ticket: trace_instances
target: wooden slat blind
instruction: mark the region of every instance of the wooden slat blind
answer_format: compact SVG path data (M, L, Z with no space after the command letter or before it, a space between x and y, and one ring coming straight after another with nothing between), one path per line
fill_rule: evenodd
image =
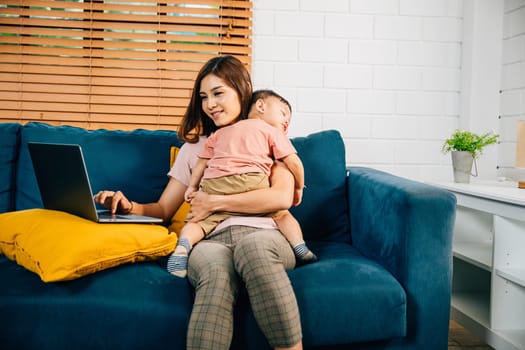
M136 128L159 129L172 128L178 125L188 103L195 76L205 61L219 54L235 55L250 68L251 57L251 2L247 0L201 0L180 2L173 0L164 0L160 3L147 0L3 0L0 4L0 121L28 122L41 121L56 125L67 124L93 129L100 128L131 130Z

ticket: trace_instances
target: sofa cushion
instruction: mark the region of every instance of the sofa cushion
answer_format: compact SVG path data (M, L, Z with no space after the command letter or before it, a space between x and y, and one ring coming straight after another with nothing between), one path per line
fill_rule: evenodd
M18 151L20 140L20 133L21 125L16 123L0 123L0 213L8 211L15 210L15 195L16 185L15 181L16 171L16 166L18 158Z
M304 348L363 342L379 341L406 336L406 324L407 296L399 282L383 267L363 256L349 244L334 242L309 242L309 247L320 257L318 262L296 268L288 273L300 308ZM267 341L258 329L252 313L247 309L237 323L249 344L243 348L258 349L268 349Z
M114 349L141 348L141 344L170 344L171 348L185 349L185 335L193 301L193 290L185 279L175 278L166 272L161 263L149 262L125 265L72 281L43 284L34 274L0 256L0 278L11 283L0 284L0 324L12 325L3 342L6 347L30 348L38 345L38 349L95 349L103 347ZM297 268L289 272L300 310L305 347L325 346L403 337L406 331L406 294L400 285L384 268L360 255L353 247L345 243L321 242L309 242L320 258L319 262ZM240 349L269 349L268 345L253 316L244 290L241 295L236 311L234 344ZM24 337L28 328L32 329L32 337ZM36 292L38 296L38 303L34 304ZM26 344L14 343L23 340Z
M346 171L345 148L342 138L338 131L330 130L312 134L306 137L295 137L292 141L303 163L305 171L305 188L303 194L303 200L299 206L290 208L290 211L301 224L305 240L322 240L348 242L350 238L349 229L349 221L346 196Z
M27 142L44 142L78 144L82 147L91 183L92 189L95 193L102 189L122 190L132 200L139 202L152 202L157 200L167 184L170 158L170 147L175 146L180 147L182 143L174 131L165 131L135 130L130 132L106 130L102 129L90 131L81 128L69 126L52 126L41 123L30 123L22 126L20 151L17 175L18 186L16 200L16 210L43 207L27 146Z
M186 219L189 213L191 205L187 202L183 202L172 217L170 221L168 228L170 232L174 232L179 235L186 222ZM179 147L172 147L170 151L170 168L173 166L179 153L180 149Z
M44 282L70 280L112 267L127 263L154 259L169 254L174 248L178 238L174 233L170 235L165 227L158 225L136 224L100 224L63 212L41 209L30 209L26 210L0 214L0 250L10 259L38 274Z
M42 283L38 276L28 271L4 257L0 256L0 279L5 282L0 283L0 323L4 328L0 329L1 347L7 349L65 350L74 349L92 350L109 349L142 349L166 347L184 350L187 326L193 302L192 289L186 280L173 277L162 267L155 262L125 265L72 281L51 283Z
M300 307L303 321L304 342L310 346L337 344L344 344L352 342L366 342L406 336L406 308L407 297L401 284L381 265L363 256L353 247L347 244L328 242L318 243L312 242L308 245L320 257L318 262L291 271L290 275Z

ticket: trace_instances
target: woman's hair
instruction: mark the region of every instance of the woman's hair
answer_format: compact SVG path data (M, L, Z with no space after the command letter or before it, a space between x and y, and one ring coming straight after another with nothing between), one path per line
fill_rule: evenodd
M241 106L241 110L238 120L247 118L252 94L252 85L250 75L243 63L238 59L230 55L215 57L209 60L200 70L195 81L191 98L178 132L179 138L187 142L193 143L198 141L200 135L208 136L218 128L211 119L207 117L202 108L200 93L200 86L203 79L210 74L212 74L223 80L226 84L237 92Z

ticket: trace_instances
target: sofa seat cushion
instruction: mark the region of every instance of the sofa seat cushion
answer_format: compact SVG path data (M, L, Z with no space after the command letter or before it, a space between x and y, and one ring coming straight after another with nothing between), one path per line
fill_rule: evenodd
M351 245L339 242L317 242L309 241L308 246L319 257L319 261L312 264L298 267L288 273L296 294L301 316L303 336L303 344L306 348L344 344L387 340L404 337L406 333L406 305L407 299L405 291L396 279L386 270L378 264L364 257ZM257 326L251 311L246 310L247 315L241 316L238 326L243 328L244 339L250 344L240 348L261 349L268 349L268 344Z
M404 289L392 275L380 265L364 257L350 244L330 242L308 242L309 246L319 258L319 262L297 268L289 273L300 307L305 345L312 346L365 342L406 336L406 295Z
M406 295L404 289L392 275L380 265L364 257L348 244L329 242L309 242L309 247L319 256L319 262L301 267L289 272L300 307L305 345L312 346L365 342L406 336Z
M73 281L42 284L38 276L2 256L0 256L0 310L2 348L13 349L67 350L72 349L150 349L152 344L163 344L175 349L184 349L187 327L193 301L193 290L186 280L173 277L157 262L124 265L117 268L103 271Z
M9 327L0 331L6 348L71 349L136 349L145 348L147 344L170 344L171 348L181 349L185 348L185 337L193 300L193 290L185 279L177 279L165 272L162 261L124 265L68 282L42 283L37 275L0 256L0 280L10 282L0 284L0 323ZM406 296L401 286L386 270L361 255L350 244L329 242L308 242L320 259L317 263L296 268L289 273L297 298L301 315L305 347L311 347L351 343L404 337L406 326ZM236 313L234 349L270 349L255 321L244 291L241 295ZM31 337L26 337L27 329L32 329Z

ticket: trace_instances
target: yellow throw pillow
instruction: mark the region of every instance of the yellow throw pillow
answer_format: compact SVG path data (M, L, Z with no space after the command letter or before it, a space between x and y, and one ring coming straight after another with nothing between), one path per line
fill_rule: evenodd
M184 201L171 219L170 226L169 224L168 230L177 234L175 235L179 235L182 229L186 222L186 218L189 212L190 208L191 207L189 203L185 202Z
M185 221L190 209L190 204L184 201L171 219L171 222L168 228L171 232L175 232L178 236L182 228L185 224ZM170 168L172 167L175 161L180 149L174 146L170 150Z
M159 225L145 224L99 224L67 213L43 209L31 209L0 214L0 250L10 259L38 274L44 282L48 282L70 280L112 267L126 263L150 260L167 255L174 250L177 240L177 235L169 233L167 228Z

